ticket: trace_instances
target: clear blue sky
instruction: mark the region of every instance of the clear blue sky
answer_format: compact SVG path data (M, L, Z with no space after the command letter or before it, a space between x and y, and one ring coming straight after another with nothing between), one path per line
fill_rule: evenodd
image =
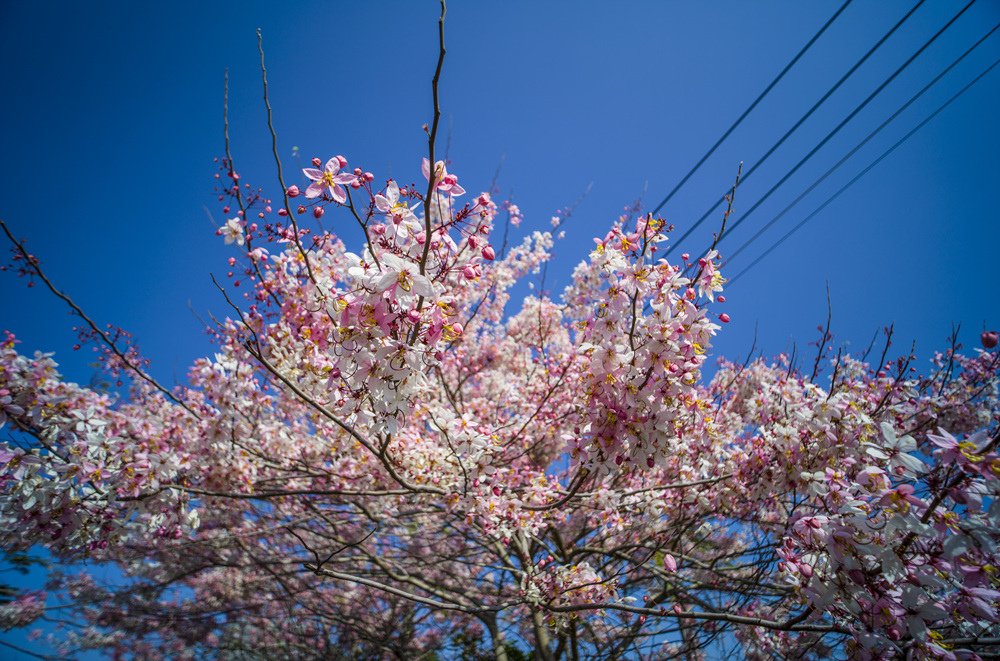
M228 253L205 214L224 220L212 190L213 157L222 153L222 72L230 68L233 151L244 181L276 188L262 102L254 30L263 27L281 152L291 173L310 157L340 153L384 179L416 180L426 143L420 125L430 118L430 77L436 55L436 2L208 2L134 3L6 2L0 5L0 59L4 64L0 123L4 127L0 214L41 256L50 275L95 318L132 329L159 379L180 381L192 359L212 351L190 307L224 317L226 308L208 278L225 272ZM550 270L550 280L560 290L573 266L622 209L647 187L646 206L651 209L837 8L839 2L479 2L452 0L447 23L448 56L442 81L443 135L451 134L451 168L470 191L485 189L505 154L499 184L526 212L523 230L546 229L552 211L572 203L593 181ZM1000 235L995 209L999 162L1000 70L995 70L726 293L732 322L718 339L717 352L734 356L747 351L757 322L761 347L768 355L813 340L825 314L824 283L831 283L837 338L864 347L877 327L895 321L901 350L914 338L922 357L944 344L952 322L963 323L963 342L974 347L983 324L1000 327L997 257ZM730 184L740 159L749 166L914 3L857 0L663 212L682 232ZM1000 19L1000 2L981 0L731 237L730 251ZM962 3L930 0L739 190L735 218L961 7ZM9 274L0 274L4 304L0 324L21 336L23 350L55 351L70 379L87 381L90 355L71 352L73 320L58 301ZM1000 35L996 34L734 264L733 273L1000 55ZM684 246L694 254L708 244L717 215ZM327 215L331 225L349 227L346 216Z

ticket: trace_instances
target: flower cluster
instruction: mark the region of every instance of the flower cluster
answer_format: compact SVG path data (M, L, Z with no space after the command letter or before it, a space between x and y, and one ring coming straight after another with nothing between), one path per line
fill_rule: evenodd
M927 656L971 658L1000 635L998 393L999 359L991 336L974 356L944 351L921 376L907 357L870 364L862 357L818 355L810 375L788 358L720 363L709 381L703 375L715 335L726 321L724 278L714 249L673 263L663 255L670 228L654 215L623 215L594 245L559 298L535 289L514 307L512 293L542 270L559 238L541 230L507 241L524 217L516 204L465 190L448 162L423 160L423 186L384 180L338 156L316 160L275 201L243 182L225 158L224 214L236 214L217 232L233 250L223 294L233 313L211 329L217 353L194 362L184 387L162 388L126 336L89 333L114 379L133 378L127 392L68 383L48 354L21 355L10 335L0 347L0 420L9 434L0 444L0 542L7 551L42 546L58 559L115 563L125 585L105 585L94 576L54 576L48 592L66 600L82 627L65 633L66 648L99 648L140 658L198 658L251 649L268 658L496 656L528 640L545 658L569 654L611 659L641 648L693 656L729 629L749 656L847 653L858 658ZM25 593L0 610L5 628L36 619L47 597ZM365 238L353 252L318 220L353 225Z

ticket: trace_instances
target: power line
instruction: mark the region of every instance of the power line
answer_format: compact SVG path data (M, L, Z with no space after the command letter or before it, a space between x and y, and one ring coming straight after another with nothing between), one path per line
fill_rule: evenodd
M833 129L801 159L777 182L726 230L727 235L738 227L778 189L821 149L831 139L860 112L918 57L952 25L978 0L971 0L959 11L858 105ZM723 240L725 236L719 236L717 243Z
M762 164L777 150L792 133L796 130L873 54L877 51L892 34L902 26L926 0L920 0L861 57L775 144L768 150L760 160L753 165L743 177L744 184L753 173ZM669 254L709 217L708 216L724 201L728 192L728 188L713 205L675 242L666 248L665 255Z
M654 216L664 206L729 136L756 107L761 101L789 71L850 4L854 0L847 0L843 4L793 58L723 134L715 143L673 188L653 211Z
M1000 28L999 23L970 47L926 85L870 133L835 164L816 180L787 206L741 245L737 250L727 257L723 266L733 260L818 186L837 170L858 151L906 110L911 105L943 78L947 74Z
M927 124L975 84L1000 64L1000 59L996 59L990 66L951 97L943 104L883 153L795 226L773 244L750 264L729 281L730 286L755 266L799 229L819 213L900 146L908 139Z

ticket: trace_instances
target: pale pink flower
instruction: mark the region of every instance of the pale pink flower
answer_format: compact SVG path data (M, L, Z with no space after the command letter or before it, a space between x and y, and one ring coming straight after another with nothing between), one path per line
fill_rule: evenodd
M425 276L420 274L418 265L388 252L382 258L382 268L383 274L376 284L376 289L380 291L388 291L395 292L398 288L405 292L429 298L433 297L435 293L433 283Z
M227 220L225 225L220 228L220 232L224 239L226 246L235 243L240 246L245 245L245 237L242 223L239 218L235 217Z
M350 183L356 179L355 175L346 173L341 174L340 169L346 164L346 160L339 156L335 156L327 161L323 170L312 168L303 168L303 174L313 182L308 187L305 192L305 197L310 198L320 197L326 191L335 202L342 203L346 202L346 190L339 184Z
M437 161L435 165L434 180L436 189L452 196L459 196L465 193L465 189L458 184L458 177L448 173L444 161ZM425 177L430 181L430 173L429 160L424 158L422 164L422 171Z

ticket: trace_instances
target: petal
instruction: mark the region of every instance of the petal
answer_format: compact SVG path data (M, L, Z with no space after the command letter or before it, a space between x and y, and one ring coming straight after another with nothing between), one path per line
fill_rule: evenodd
M329 188L330 193L332 198L337 202L342 204L346 202L346 191L342 186L338 185L334 185Z
M425 178L429 180L430 176L429 160L425 157L422 161L422 172Z
M356 180L357 176L351 173L343 173L337 175L333 177L334 182L341 184L348 184Z
M386 271L376 283L376 289L383 291L394 285L398 280L398 272L392 271Z
M304 194L306 198L316 198L321 196L324 186L318 182L314 182L307 188Z
M451 192L450 190L452 196L460 196L466 193L465 189L456 183L451 186Z
M324 173L318 169L312 168L303 168L302 171L305 176L311 180L315 181L319 181L323 179Z
M411 277L413 284L411 291L416 294L425 298L434 298L435 292L433 284L427 277L414 273Z
M325 170L334 174L338 173L340 170L340 164L336 157L331 157L325 165Z
M393 204L397 203L399 200L399 188L395 181L391 180L388 185L386 191L388 200Z
M391 207L390 200L380 194L377 194L374 199L375 199L375 205L378 210L382 212L388 212Z

